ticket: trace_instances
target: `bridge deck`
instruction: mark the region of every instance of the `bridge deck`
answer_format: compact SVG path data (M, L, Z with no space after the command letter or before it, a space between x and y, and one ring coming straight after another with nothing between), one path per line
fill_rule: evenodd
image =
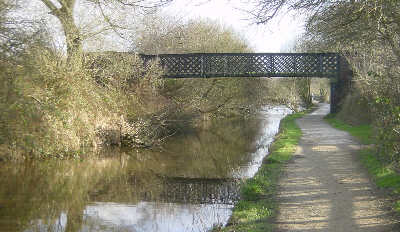
M198 78L221 77L335 77L339 74L340 60L339 54L333 53L193 53L189 54L171 54L149 55L139 55L146 61L157 59L165 71L164 78Z

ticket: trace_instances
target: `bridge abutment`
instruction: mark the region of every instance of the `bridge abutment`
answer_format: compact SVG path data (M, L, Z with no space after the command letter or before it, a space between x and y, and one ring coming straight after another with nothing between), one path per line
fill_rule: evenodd
M351 88L353 73L348 62L347 61L345 57L341 56L339 56L338 61L338 70L337 75L336 77L332 77L330 83L330 113L338 113L340 110L341 103L349 92Z

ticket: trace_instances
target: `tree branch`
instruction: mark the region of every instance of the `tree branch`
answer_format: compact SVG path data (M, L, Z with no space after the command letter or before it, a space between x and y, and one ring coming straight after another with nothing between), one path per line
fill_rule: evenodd
M103 17L105 21L110 27L109 29L110 29L116 33L120 38L125 39L123 35L122 34L118 32L117 28L122 29L127 29L125 28L124 28L118 25L114 24L111 20L105 13L100 3L98 3L98 6Z
M150 3L147 2L149 1L141 0L136 0L132 1L128 0L116 0L116 1L125 6L136 7L148 9L152 9L167 5L168 4L172 2L174 0L164 0L150 1Z
M52 11L50 12L54 12L58 10L58 8L49 0L42 0L40 1L46 5L46 7L47 7Z

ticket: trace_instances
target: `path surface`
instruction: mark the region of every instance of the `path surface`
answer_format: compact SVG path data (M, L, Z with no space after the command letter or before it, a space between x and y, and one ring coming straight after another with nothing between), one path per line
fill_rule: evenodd
M360 231L373 232L400 231L398 226L387 208L385 209L386 204L374 186L370 181L366 172L357 158L357 151L360 147L359 143L347 133L333 128L323 121L323 116L329 112L329 105L323 103L317 111L302 118L297 121L303 133L297 150L292 161L285 166L285 173L280 180L278 194L279 212L276 222L277 231L310 232L356 232Z

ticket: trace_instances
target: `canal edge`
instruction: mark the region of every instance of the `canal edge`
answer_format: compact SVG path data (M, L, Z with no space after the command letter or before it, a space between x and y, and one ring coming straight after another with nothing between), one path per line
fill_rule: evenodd
M231 216L225 228L216 227L211 230L215 232L220 231L226 232L249 231L273 231L273 224L271 223L277 214L277 204L276 200L277 184L285 165L292 159L302 134L301 130L296 123L296 120L311 112L317 108L313 108L300 112L295 113L288 115L281 120L278 133L276 134L268 155L265 156L261 166L255 175L245 181L240 190L241 194L241 199L235 205Z

